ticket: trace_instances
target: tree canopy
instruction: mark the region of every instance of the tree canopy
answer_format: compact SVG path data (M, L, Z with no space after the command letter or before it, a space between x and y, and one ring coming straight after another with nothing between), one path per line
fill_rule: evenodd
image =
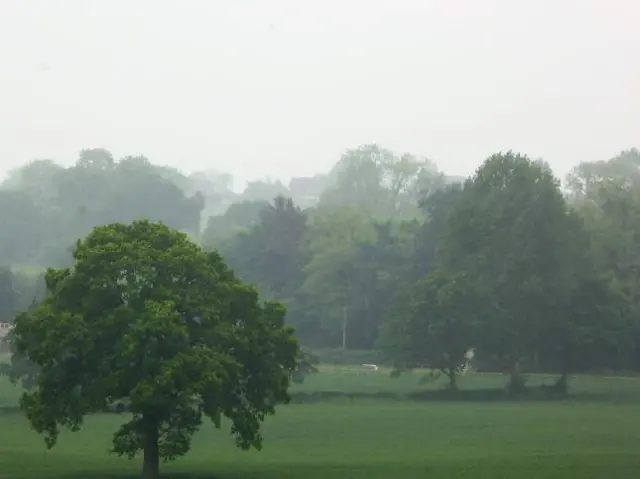
M34 161L11 173L0 189L0 212L8 228L0 232L0 263L34 267L65 266L70 260L69 249L77 239L88 234L94 226L118 222L127 223L137 219L161 221L174 228L195 234L199 233L201 212L204 207L204 198L199 192L189 196L178 184L184 177L174 170L153 165L144 157L127 157L116 163L108 151L101 149L87 149L81 151L76 164L69 168L64 168L49 160Z
M389 316L389 320L383 323L380 333L380 345L389 355L398 371L422 367L443 371L449 379L449 387L453 390L457 389L456 373L458 368L465 362L465 356L476 344L482 322L487 320L491 314L488 288L464 273L448 274L444 271L436 270L417 282L409 285L400 290Z

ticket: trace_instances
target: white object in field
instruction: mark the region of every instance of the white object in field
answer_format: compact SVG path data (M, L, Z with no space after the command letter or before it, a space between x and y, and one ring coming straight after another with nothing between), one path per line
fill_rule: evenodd
M475 356L474 348L471 348L466 352L464 356L467 361L473 359Z
M465 360L464 364L460 365L456 370L456 373L463 376L468 372L469 366L468 360Z
M378 366L374 364L362 364L362 366L365 370L372 371L378 371Z

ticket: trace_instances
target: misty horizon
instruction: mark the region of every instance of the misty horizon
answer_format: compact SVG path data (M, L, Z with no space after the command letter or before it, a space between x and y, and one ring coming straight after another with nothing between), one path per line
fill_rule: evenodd
M204 1L177 2L167 1L105 2L69 0L62 3L5 1L0 24L0 71L5 85L0 95L1 175L29 161L47 158L70 167L82 148L107 148L116 158L143 153L155 164L174 166L187 173L211 168L233 174L235 190L248 181L269 177L287 182L291 177L326 172L346 149L373 142L397 152L408 152L431 159L446 174L468 176L490 154L511 149L548 162L560 178L579 161L607 160L622 150L637 146L640 132L640 69L635 31L640 8L623 0L519 3L500 0L482 2L374 1L329 2L305 7L288 0L235 2L224 6Z

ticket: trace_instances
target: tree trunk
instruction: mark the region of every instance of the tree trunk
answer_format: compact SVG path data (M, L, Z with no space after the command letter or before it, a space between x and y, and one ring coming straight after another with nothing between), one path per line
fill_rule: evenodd
M160 479L159 464L159 447L158 443L159 437L157 425L156 427L152 427L147 431L145 441L143 453L143 479Z
M371 311L370 302L368 298L364 298L364 305L367 323L364 341L366 342L364 348L366 349L373 348L374 339L375 335L375 331L370 328L371 320Z
M457 377L456 373L456 369L455 367L453 368L449 368L447 372L448 377L449 381L449 390L452 391L458 391Z
M569 372L571 368L571 365L568 354L563 359L562 365L561 374L556 383L556 387L557 391L564 394L568 394L569 388Z
M521 374L520 368L520 364L519 360L515 360L511 365L510 370L510 374L512 379L519 377Z
M347 325L348 321L347 314L347 308L346 304L343 308L342 332L342 349L346 351L347 341Z
M567 370L563 371L557 382L557 386L560 391L566 393L568 392L568 384L569 378Z
M510 369L510 376L509 389L512 394L520 394L525 392L526 387L525 383L525 379L522 375L520 368L520 363L518 359L512 362Z

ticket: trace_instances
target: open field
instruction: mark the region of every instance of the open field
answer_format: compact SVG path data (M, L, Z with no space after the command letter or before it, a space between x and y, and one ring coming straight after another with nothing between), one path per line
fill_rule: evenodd
M439 399L446 382L443 378L434 382L420 382L425 372L416 372L396 378L389 377L389 370L382 369L376 372L364 371L360 366L334 366L322 365L319 373L308 376L303 384L295 384L292 388L293 402L322 401L342 402L352 399L400 400L413 399ZM640 404L640 378L590 376L582 375L572 378L570 385L570 397L568 401ZM459 378L460 398L474 400L479 392L493 392L492 399L499 398L506 385L506 376L499 374L472 374ZM20 394L20 390L10 384L5 377L0 377L0 407L17 407ZM527 385L533 390L543 384L552 385L556 377L552 375L529 375ZM488 399L480 395L483 400Z
M546 478L635 479L640 469L640 406L624 406L540 404L442 404L367 403L347 405L326 404L294 405L281 408L277 416L269 420L265 428L265 449L261 452L237 452L227 434L207 428L199 434L190 455L165 469L167 473L181 472L187 477L242 479L406 478ZM14 414L0 416L0 477L16 479L55 478L66 479L122 477L133 477L140 466L139 461L130 462L106 455L110 433L121 419L116 415L101 415L90 418L82 432L64 435L56 449L46 452L40 438L28 430L24 418Z
M573 391L593 394L563 401L425 402L405 400L333 400L329 402L283 406L265 425L265 446L262 452L244 452L237 450L227 432L207 427L196 436L193 450L188 456L165 467L166 477L235 479L414 478L542 478L618 479L635 478L640 470L640 380L579 377L572 383ZM41 438L29 429L25 419L15 411L0 411L0 478L23 479L29 478L76 479L89 477L97 479L135 477L141 466L140 460L129 461L108 455L111 433L126 416L104 414L90 417L81 433L64 433L57 448L47 452ZM347 368L333 369L311 377L305 384L295 387L297 392L311 394L323 390L379 393L385 391L408 393L424 388L438 389L439 385L416 386L417 376L393 380L383 373L369 373ZM462 379L460 387L480 389L503 386L504 379L498 376L473 375ZM0 383L0 405L14 406L18 393L2 379ZM530 381L544 381L543 376Z
M422 399L439 399L447 382L443 377L435 382L420 382L426 372L415 372L395 378L389 377L390 370L382 369L376 372L366 371L357 366L335 366L323 365L318 374L310 375L303 384L294 386L292 390L295 396L321 396L323 400L333 397L339 398L344 397L389 399L394 398L402 400L407 398ZM623 403L640 404L640 378L579 375L571 379L569 401ZM485 393L490 393L491 399L500 399L507 383L507 377L501 374L489 373L485 374L471 373L459 379L460 399L487 398ZM556 375L528 375L527 386L534 392L542 385L551 386L556 379Z

